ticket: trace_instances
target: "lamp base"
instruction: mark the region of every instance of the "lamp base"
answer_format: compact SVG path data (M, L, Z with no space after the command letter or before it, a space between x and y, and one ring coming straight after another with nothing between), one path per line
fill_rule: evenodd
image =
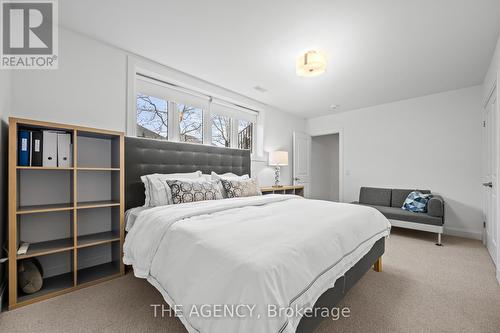
M277 166L275 168L275 183L274 187L281 187L282 185L280 183L280 168L281 167Z

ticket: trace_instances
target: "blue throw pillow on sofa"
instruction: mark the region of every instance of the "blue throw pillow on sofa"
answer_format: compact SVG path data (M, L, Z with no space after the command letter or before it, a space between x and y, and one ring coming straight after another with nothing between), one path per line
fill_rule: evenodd
M418 191L412 191L407 197L402 207L402 209L412 212L421 213L426 213L427 211L427 205L429 200L432 196L432 194L424 194Z

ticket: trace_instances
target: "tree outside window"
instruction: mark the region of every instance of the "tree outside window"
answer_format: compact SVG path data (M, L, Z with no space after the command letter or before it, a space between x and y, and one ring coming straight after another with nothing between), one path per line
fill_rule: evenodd
M136 107L137 113L136 117L137 123L137 136L142 137L167 140L168 138L168 101L155 97L142 94L137 94Z
M214 114L212 117L212 145L222 147L231 147L231 118L226 116L218 115Z
M177 104L177 108L179 115L179 137L181 142L199 143L203 143L203 111L202 109L183 104Z

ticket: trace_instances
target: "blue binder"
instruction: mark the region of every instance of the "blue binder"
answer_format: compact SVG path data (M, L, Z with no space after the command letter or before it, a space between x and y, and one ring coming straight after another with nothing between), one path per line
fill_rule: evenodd
M20 130L18 136L19 136L18 149L18 165L21 166L29 166L30 143L30 132L26 130Z

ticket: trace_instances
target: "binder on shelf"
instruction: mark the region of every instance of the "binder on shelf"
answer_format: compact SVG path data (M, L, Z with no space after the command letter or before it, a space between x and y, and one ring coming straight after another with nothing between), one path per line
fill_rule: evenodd
M49 131L42 131L42 139L43 143L42 150L42 155L43 159L42 163L44 167L57 167L57 133Z
M43 166L43 133L40 131L34 131L32 132L31 133L31 166L39 167Z
M61 167L70 167L71 165L71 156L72 158L71 149L71 134L67 133L57 133L57 154L58 166Z
M18 136L18 165L21 166L29 166L30 152L30 132L26 130L20 130Z

